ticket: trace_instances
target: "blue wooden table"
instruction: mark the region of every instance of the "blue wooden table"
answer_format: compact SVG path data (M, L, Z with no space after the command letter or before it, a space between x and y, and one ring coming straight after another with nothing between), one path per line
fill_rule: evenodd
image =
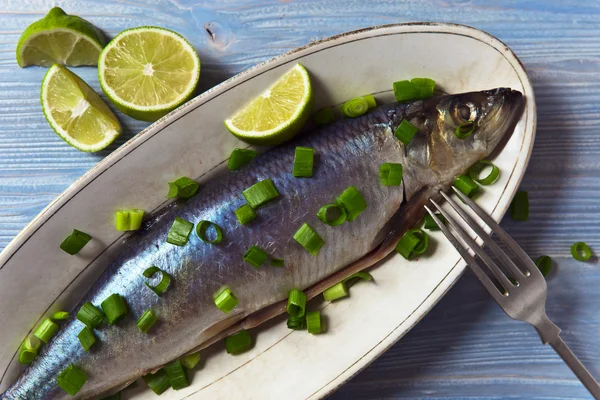
M600 2L593 0L414 0L410 1L216 0L0 0L0 225L0 250L44 207L75 180L115 148L147 125L119 114L126 131L112 148L98 154L83 154L63 143L46 124L39 103L39 87L45 68L19 69L13 54L21 31L55 4L92 21L111 37L123 29L143 25L157 25L179 31L194 44L202 60L201 87L202 91L255 64L309 42L349 30L375 25L411 21L444 21L467 24L489 32L507 43L522 60L530 75L537 96L538 126L535 148L522 187L530 193L531 214L528 222L515 223L508 218L502 224L532 256L547 254L554 258L557 267L549 280L548 314L564 329L564 338L598 378L600 373L600 270L597 262L579 263L570 258L569 244L582 239L600 253ZM585 399L590 397L551 348L543 347L532 328L508 319L484 291L469 272L412 332L335 394L331 399L404 399L497 398ZM95 68L79 68L76 72L100 92Z

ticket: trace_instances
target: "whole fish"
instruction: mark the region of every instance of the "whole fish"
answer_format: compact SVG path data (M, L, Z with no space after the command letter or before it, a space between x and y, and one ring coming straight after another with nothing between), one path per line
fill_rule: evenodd
M141 376L157 370L166 363L242 329L253 327L283 311L289 291L294 288L304 290L310 298L355 272L371 266L391 253L399 238L423 217L423 204L440 190L447 190L455 178L477 161L489 155L507 134L512 132L523 111L525 100L520 92L504 88L494 90L442 96L413 102L384 105L361 117L335 122L284 145L268 150L242 169L204 183L198 193L188 201L177 201L166 207L123 243L121 251L77 307L88 301L98 305L114 292L123 295L128 305L130 315L115 326L104 325L95 330L99 342L87 353L76 338L84 325L72 317L20 377L0 398L6 400L89 398L116 392ZM367 208L354 221L329 227L316 218L320 206L331 203L349 186L357 187L367 201ZM195 223L204 219L218 224L224 232L224 240L216 246L203 242L193 232L186 246L179 247L166 242L167 235L176 216ZM236 219L234 210L246 203L241 191L269 177L282 196L257 210L257 219L243 227ZM73 398L56 385L57 374L73 363L87 373L89 378L78 394ZM312 147L316 153L313 178L294 178L291 173L296 146ZM254 267L242 260L243 254L254 245L285 261L285 268ZM160 297L147 287L142 272L150 266L157 266L173 277L170 288ZM306 222L327 242L315 257L293 239L293 235ZM379 169L382 163L399 163L403 165L403 183L399 186L383 186L379 180ZM226 284L239 300L239 304L227 315L214 305L213 294ZM393 135L403 118L420 128L410 143L406 146ZM146 335L134 323L146 309L152 309L160 320ZM455 133L457 126L467 121L474 121L477 130L470 136L460 140Z

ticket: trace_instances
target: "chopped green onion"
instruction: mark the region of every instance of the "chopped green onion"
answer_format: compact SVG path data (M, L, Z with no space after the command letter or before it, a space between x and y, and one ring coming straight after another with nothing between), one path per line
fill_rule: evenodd
M513 220L524 221L528 220L529 211L529 207L528 192L526 191L517 191L513 200L511 204L511 216Z
M90 328L94 329L100 325L104 321L105 315L100 309L89 302L86 302L76 314L76 318Z
M153 374L149 374L142 377L148 386L155 394L160 395L166 391L171 385L168 377L164 370L160 368L160 370Z
M204 220L197 223L196 232L198 236L201 240L210 244L217 244L221 242L223 237L222 229L216 224L210 221ZM207 234L207 230L212 227L214 231L214 238L210 240Z
M398 253L402 255L404 258L408 260L416 248L419 244L421 240L413 231L414 230L409 230L400 240L397 245L395 249Z
M60 248L64 251L71 255L75 255L93 238L87 234L76 229L74 229L72 234L70 235L61 243Z
M249 223L255 219L256 218L256 214L252 208L247 204L245 204L240 207L234 211L236 217L240 224L244 225Z
M550 257L546 255L541 255L535 262L536 265L544 277L546 277L549 273L551 269L552 263L552 261Z
M224 287L214 295L214 302L217 307L218 308L225 313L229 313L239 302L238 298L237 298L229 288Z
M38 355L39 349L41 345L41 341L36 337L31 335L26 338L21 347L19 353L19 363L26 365L31 364L37 355Z
M429 241L427 233L420 229L412 229L411 232L419 238L419 242L415 248L413 249L413 253L416 254L422 254L427 250Z
M129 209L130 226L130 230L132 231L140 229L142 224L142 220L144 215L144 211L140 209L131 209L130 211Z
M412 100L418 98L420 93L420 89L416 85L411 82L407 80L403 80L401 81L397 81L393 83L393 88L396 101L401 102Z
M344 207L336 203L332 203L321 207L317 214L317 218L322 221L328 225L332 226L336 226L340 225L346 221L347 215Z
M314 256L316 256L320 250L325 244L325 242L318 233L311 228L307 223L304 223L296 232L293 237L297 242L301 245L310 253Z
M62 311L57 311L59 312L55 312L52 316L51 319L55 321L65 321L65 320L69 319L70 315L68 312Z
M314 149L307 147L297 146L295 150L293 169L292 175L295 177L312 177L313 173L314 153Z
M469 176L478 183L485 186L493 184L500 176L500 169L491 162L487 160L481 160L469 169ZM482 171L489 166L491 169L488 175L483 178L479 177Z
M180 360L177 360L165 366L164 369L170 382L171 387L175 390L179 390L189 386L189 383L187 378L186 373Z
M402 164L396 163L385 163L380 166L379 174L380 182L385 186L398 186L402 183L403 169Z
M194 224L181 218L176 217L168 233L167 239L166 241L171 244L179 246L185 246L189 239L190 234L193 230Z
M346 297L349 295L348 288L345 282L340 282L327 289L323 292L324 299L327 301L331 301L336 300L340 298Z
M325 125L329 123L334 121L335 119L334 113L330 107L326 107L317 111L314 116L314 120L317 126L318 125Z
M354 118L360 116L364 114L368 111L369 107L367 100L363 97L357 97L352 99L345 102L341 107L341 111L343 115L350 118Z
M161 279L159 283L155 285L152 285L146 282L146 286L155 292L158 296L162 296L162 294L166 291L169 286L171 281L171 277L167 273L163 271L159 268L155 266L148 267L143 273L144 277L149 278L153 277L157 273L161 273Z
M124 299L120 294L114 293L108 297L101 303L101 307L105 314L110 325L114 325L123 319L127 315L128 311L127 306Z
M354 186L349 186L337 199L337 203L343 206L346 212L346 218L349 222L354 220L367 208L367 204L364 198L359 190Z
M49 318L45 318L33 334L44 343L48 343L58 330L60 326L54 322Z
M316 334L321 333L322 329L321 324L321 312L319 311L311 311L313 312L308 312L306 315L306 322L307 328L309 333L314 334Z
M441 229L433 219L431 215L427 214L426 214L424 218L424 228L433 231L438 231ZM445 224L446 220L444 216L438 213L435 213L436 217L442 221Z
M156 322L159 318L149 309L145 311L144 312L138 320L136 324L139 329L144 333L148 333L148 332Z
M411 78L411 83L415 85L418 91L417 96L418 99L426 99L433 96L434 91L435 87L435 81L431 79L427 78Z
M304 316L300 317L296 316L288 316L287 325L288 329L298 330L302 330L306 328L306 317Z
M457 126L455 130L455 135L460 139L464 139L472 135L475 130L475 125L474 121L467 121Z
M307 299L305 293L297 289L293 289L289 292L288 299L287 308L287 313L291 316L300 317L304 316L305 312L306 303Z
M225 344L226 350L228 354L236 355L244 352L248 350L252 347L252 339L248 331L242 330L235 334L230 336L225 339Z
M86 352L96 343L97 339L94 333L89 327L85 326L80 332L78 335L78 338L81 345Z
M573 257L574 258L579 261L587 261L591 258L592 254L591 250L588 245L584 242L575 242L571 247L571 253Z
M342 281L343 282L345 283L347 288L348 288L361 279L367 281L372 281L373 279L372 275L365 271L360 271L350 276Z
M138 230L141 226L144 211L140 209L133 209L129 210L120 210L116 212L116 230L121 231L129 231Z
M396 138L406 145L410 143L415 135L419 129L408 121L404 119L395 130L394 134Z
M271 179L267 179L260 181L248 188L243 191L242 193L249 205L254 209L258 208L264 205L280 196L279 192Z
M377 106L377 103L375 99L372 94L370 94L363 96L363 97L367 103L369 109L374 108Z
M251 265L256 268L261 267L267 260L269 254L257 246L251 246L246 252L243 256L243 260Z
M193 196L197 191L199 187L198 183L191 179L186 177L180 177L174 181L169 183L169 191L166 197L171 198L178 197L183 199L187 199Z
M283 268L285 263L284 264L284 259L275 258L271 258L270 264L272 267L276 267Z
M58 386L70 395L73 396L77 394L86 382L89 376L82 370L73 364L70 364L68 367L59 373L56 379L56 382Z
M184 367L188 369L194 369L199 362L201 358L200 352L196 352L185 356L181 358L181 362Z
M478 185L477 185L468 175L464 174L457 177L454 182L454 186L464 194L469 197L473 197L477 193L479 189Z
M232 152L229 159L228 164L228 170L238 170L240 169L249 163L257 156L257 152L253 150L249 149L243 149L235 148Z

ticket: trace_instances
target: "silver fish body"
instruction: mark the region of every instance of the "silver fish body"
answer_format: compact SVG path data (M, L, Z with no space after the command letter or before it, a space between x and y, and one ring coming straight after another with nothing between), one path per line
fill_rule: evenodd
M264 153L243 169L203 183L197 195L186 201L178 201L168 206L123 243L121 253L108 267L77 308L88 300L97 306L112 293L120 293L127 301L130 315L115 326L102 326L95 330L99 342L86 354L76 338L83 325L72 317L13 386L2 395L0 399L83 399L102 395L115 390L227 332L255 324L279 312L291 288L308 289L311 296L344 275L351 264L356 269L365 268L389 253L398 237L422 217L422 205L435 191L449 187L455 177L477 161L489 155L504 136L512 131L522 112L524 100L520 93L509 89L437 97L427 100L381 106L364 116L337 122ZM332 228L318 220L316 214L320 207L331 202L350 185L357 187L366 199L368 207L356 220ZM186 246L180 247L166 243L165 238L176 216L195 223L203 219L215 222L223 229L225 239L218 245L205 244L193 232ZM280 198L257 210L257 219L242 227L234 217L234 210L246 203L241 191L266 178L271 178L281 194ZM56 386L57 374L72 363L83 369L90 378L74 398ZM310 178L293 178L291 173L296 145L311 147L316 153L314 176ZM142 272L154 264L173 277L171 288L160 298L147 287ZM314 257L291 237L305 221L327 242ZM285 268L264 267L255 268L243 261L242 256L254 244L273 256L285 260ZM403 185L387 187L379 183L379 166L385 162L400 163L404 166ZM239 299L239 304L227 315L214 305L213 294L226 284ZM403 119L407 119L420 130L406 147L392 133ZM152 309L160 319L147 335L137 328L135 321L146 309ZM467 120L477 124L475 135L459 140L454 133L456 126ZM271 306L270 314L259 314ZM376 252L378 257L365 258Z

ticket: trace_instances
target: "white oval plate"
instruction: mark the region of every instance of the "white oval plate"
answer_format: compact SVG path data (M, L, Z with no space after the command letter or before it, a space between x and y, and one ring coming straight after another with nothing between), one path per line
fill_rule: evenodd
M508 47L490 35L469 27L445 24L416 23L376 27L336 36L293 51L245 71L195 98L142 132L110 155L76 182L43 211L0 255L0 390L4 390L20 371L13 357L21 341L40 318L59 309L72 309L114 253L121 235L113 227L113 212L120 208L141 208L151 212L164 204L168 181L182 175L207 179L215 169L221 168L233 148L246 146L226 132L222 121L298 62L306 66L313 79L317 107L336 104L358 95L376 93L379 101L390 101L392 81L416 77L432 77L445 92L453 93L507 87L522 91L527 99L526 110L512 137L495 161L502 171L501 180L486 189L479 201L498 221L506 211L523 175L533 145L536 115L532 88L520 62ZM317 336L287 329L282 321L260 328L254 349L235 358L218 349L207 349L202 368L195 376L191 386L183 390L166 392L161 398L168 399L306 399L322 398L358 372L394 343L419 321L456 281L466 267L457 253L439 234L434 233L435 255L410 262L395 256L373 271L375 283L355 285L350 299L323 306L329 332ZM59 244L75 228L90 233L94 238L79 255L71 257L59 250ZM125 391L127 398L153 398L153 394L139 385L136 389Z

